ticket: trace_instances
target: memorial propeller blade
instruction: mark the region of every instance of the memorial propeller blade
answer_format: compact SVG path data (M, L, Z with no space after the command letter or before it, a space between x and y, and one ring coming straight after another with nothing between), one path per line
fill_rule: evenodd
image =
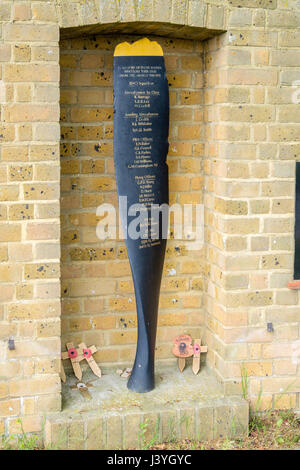
M117 46L114 55L114 159L121 219L134 283L138 322L138 336L135 362L128 383L128 388L136 392L148 392L154 388L154 362L157 322L160 287L164 261L168 224L168 168L166 161L168 150L169 116L169 91L162 49L159 44L145 38L132 44L122 43Z

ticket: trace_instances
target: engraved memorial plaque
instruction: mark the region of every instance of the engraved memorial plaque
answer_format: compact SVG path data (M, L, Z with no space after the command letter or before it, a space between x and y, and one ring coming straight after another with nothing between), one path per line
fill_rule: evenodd
M133 278L136 299L138 323L138 337L136 355L132 373L128 382L128 388L137 392L146 392L154 389L154 359L159 296L166 244L166 224L162 222L162 213L167 217L167 205L163 211L159 211L159 206L168 204L168 168L166 162L168 149L169 115L169 93L162 48L156 43L145 38L132 44L122 43L117 46L114 55L114 158L121 219Z

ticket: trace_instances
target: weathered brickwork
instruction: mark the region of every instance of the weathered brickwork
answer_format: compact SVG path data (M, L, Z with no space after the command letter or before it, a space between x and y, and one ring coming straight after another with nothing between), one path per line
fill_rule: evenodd
M206 117L205 185L207 192L205 196L207 239L207 259L209 266L206 302L207 318L207 340L209 347L208 361L224 381L228 393L233 393L240 387L241 367L248 374L249 394L252 404L256 407L258 395L262 392L259 407L298 407L299 377L299 293L288 289L287 285L293 278L295 163L299 158L299 105L295 99L296 86L291 86L300 73L296 50L299 45L299 35L293 31L294 19L292 12L250 8L240 8L229 13L229 32L205 43L205 88L204 98ZM287 19L285 24L274 24L282 15ZM273 333L267 330L267 323L272 323ZM252 7L253 1L244 6Z
M112 160L112 90L111 86L112 48L120 34L158 35L164 47L169 74L172 112L169 161L172 199L181 202L204 201L206 247L199 257L182 252L175 241L170 241L163 283L158 341L158 357L164 361L168 355L168 342L179 329L202 332L209 347L207 362L223 383L227 394L240 393L241 366L248 373L248 393L254 406L261 393L260 407L267 408L273 406L299 409L300 373L299 292L287 289L287 283L293 280L293 248L295 161L300 160L299 87L300 73L300 12L296 0L235 0L228 2L221 0L96 0L3 0L0 5L0 95L1 99L0 156L0 432L14 432L18 429L17 417L21 415L25 430L40 432L42 414L60 410L59 360L61 347L61 283L63 296L62 338L85 339L100 345L99 362L131 361L135 339L134 299L123 243L101 245L95 238L95 208L103 201L114 201L116 197ZM97 52L93 46L103 32L110 35L110 45L103 38ZM8 351L9 337L15 339L15 350ZM84 49L83 33L92 35ZM64 38L59 52L59 28ZM96 290L90 297L85 295L87 289ZM167 46L167 35L176 47ZM267 323L272 323L273 332L267 332ZM61 98L59 56L61 60ZM90 262L90 247L95 251Z
M189 407L184 403L176 404L173 408L140 410L125 410L102 414L101 412L87 412L84 417L78 416L72 416L68 413L57 413L50 415L45 424L45 443L47 447L58 449L96 450L111 449L138 449L145 448L145 444L151 441L155 435L156 442L165 442L184 439L201 439L202 441L224 437L233 438L239 438L247 434L249 415L249 408L247 403L239 397L229 399L225 398L222 404L217 401L214 407L209 403L205 405L195 402L195 407ZM142 426L146 429L142 438L139 430Z
M54 6L41 2L23 2L3 1L0 6L1 34L0 54L1 68L1 107L0 208L0 366L0 431L16 432L18 427L17 417L21 415L23 424L28 431L41 432L41 415L49 410L58 411L60 407L59 357L60 353L60 304L59 259L60 255L59 186L60 173L59 164L59 45L59 27L53 12ZM52 9L52 16L43 19L36 11L43 6ZM15 350L9 351L7 340L11 337L15 342Z
M62 248L62 344L72 340L76 344L84 339L86 343L99 345L99 350L95 356L97 360L113 365L133 359L136 347L136 318L133 285L124 242L111 240L101 241L96 236L96 225L101 218L96 216L97 207L104 202L118 206L113 164L113 102L112 71L113 51L118 42L136 40L138 37L110 36L94 36L86 39L77 38L64 40L61 44L61 178ZM168 160L170 172L170 203L202 203L203 126L198 125L203 119L202 101L203 73L203 42L159 38L159 43L163 46L170 89L170 150ZM201 308L205 259L202 252L197 251L197 263L193 260L186 241L180 240L170 240L167 250L160 303L156 359L170 359L170 345L174 337L184 331L195 337L203 336L204 317Z

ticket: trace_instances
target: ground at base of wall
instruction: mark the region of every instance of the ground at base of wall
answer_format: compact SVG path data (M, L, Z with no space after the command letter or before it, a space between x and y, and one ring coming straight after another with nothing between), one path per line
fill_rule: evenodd
M63 412L47 416L45 428L45 446L66 449L118 449L147 448L154 444L185 439L203 441L217 439L242 437L248 434L249 407L248 402L239 396L224 396L222 389L210 371L204 366L196 377L193 373L191 367L186 367L182 375L175 365L158 368L156 374L156 388L146 394L140 394L129 391L126 386L127 381L116 374L104 374L101 379L95 378L87 371L82 379L93 386L88 389L92 399L87 400L73 387L76 381L73 376L69 377L63 388Z
M286 410L269 411L259 415L250 416L249 425L249 435L238 439L223 439L204 442L192 441L187 439L180 442L166 443L151 446L149 450L300 450L300 416L292 411Z

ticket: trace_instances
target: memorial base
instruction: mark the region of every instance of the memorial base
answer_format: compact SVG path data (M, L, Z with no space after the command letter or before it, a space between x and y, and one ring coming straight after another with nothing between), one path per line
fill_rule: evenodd
M127 386L128 390L129 390L136 393L147 393L153 390L155 386L155 380L156 379L151 376L149 378L149 374L145 374L144 372L136 374L135 373L135 377L131 376L128 381Z
M249 407L247 402L239 396L225 396L220 385L210 371L204 366L196 377L189 366L181 374L178 369L176 363L166 366L158 366L155 377L156 383L155 389L146 394L135 393L127 389L127 380L105 370L101 379L96 378L89 371L84 372L83 380L90 383L89 392L92 398L86 401L77 390L69 388L77 381L71 376L67 377L67 383L63 385L63 411L47 416L45 428L45 443L47 447L66 449L130 449L147 448L148 444L186 439L204 441L221 438L235 438L244 436L248 430L248 417Z

